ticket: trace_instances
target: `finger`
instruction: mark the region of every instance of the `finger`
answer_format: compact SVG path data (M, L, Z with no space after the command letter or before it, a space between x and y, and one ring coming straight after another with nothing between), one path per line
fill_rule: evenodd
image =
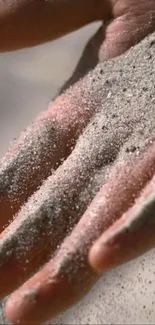
M128 210L122 217L119 221L118 221L105 232L96 243L93 247L90 252L90 260L91 264L96 270L103 271L112 267L114 267L131 260L144 253L155 246L155 177L153 177L152 181L147 185L139 199L136 202L133 207Z
M149 154L143 157L142 169L139 168L141 165L139 161L128 164L121 165L117 168L114 168L114 173L106 184L102 188L93 201L69 237L64 242L53 259L37 274L12 295L6 307L6 312L8 319L14 323L23 324L36 324L39 322L43 322L57 315L76 302L84 295L85 295L95 282L99 275L94 272L89 265L87 255L92 244L100 235L106 229L131 205L140 192L141 189L152 176L155 166L154 162ZM151 168L145 174L143 169L148 166ZM133 190L133 181L135 185ZM155 145L154 150L155 153Z
M155 27L155 2L151 0L146 1L140 0L134 1L136 0L117 1L113 0L113 19L106 23L107 25L105 31L105 39L100 49L99 56L101 62L107 59L109 59L122 54L132 46L133 46L139 42L150 33L154 31Z
M113 267L130 260L145 252L154 246L155 242L154 229L155 231L155 213L154 215L155 207L155 177L149 182L148 182L152 173L152 177L155 171L155 145L151 147L147 154L145 155L149 156L140 162L139 170L141 174L140 178L135 179L134 185L141 182L142 176L146 177L148 185L145 188L140 196L132 207L128 211L124 213L120 220L117 221L105 232L102 235L96 242L91 249L89 255L89 259L90 263L95 269L99 271L103 271L109 268ZM152 169L151 174L148 176L147 177L148 169L150 173L150 167ZM148 165L147 165L146 161L148 161ZM143 189L143 185L141 188Z
M97 20L105 18L109 16L110 8L109 0L100 1L88 0L85 1L81 0L56 0L52 1L32 0L33 1L25 0L11 0L9 1L1 2L0 7L0 16L1 36L0 51L4 51L15 50L21 48L33 46L45 42L50 41L75 30L87 24Z

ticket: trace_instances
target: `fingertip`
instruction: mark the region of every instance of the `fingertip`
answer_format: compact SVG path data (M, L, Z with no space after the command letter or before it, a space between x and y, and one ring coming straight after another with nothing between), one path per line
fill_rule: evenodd
M50 274L48 274L49 269L45 268L44 271L39 272L15 292L11 296L8 301L5 308L5 313L8 321L14 324L26 325L35 325L45 323L45 322L54 318L59 314L72 305L74 301L73 302L72 291L70 285L65 277L62 277L58 274L52 276L52 272L50 267Z
M23 325L27 324L28 325L38 324L38 322L36 308L35 298L32 297L31 300L26 296L26 292L23 292L23 294L18 292L13 293L6 304L5 311L5 313L7 320L13 324Z
M6 304L5 309L5 315L8 321L12 323L13 324L21 324L20 319L20 317L18 309L17 309L14 307L18 304L17 303L14 299L10 298Z
M103 245L102 245L97 242L93 246L90 250L88 258L88 260L90 264L95 270L95 271L99 272L99 273L104 271L108 269L109 267L109 257L111 254L111 253L107 247Z

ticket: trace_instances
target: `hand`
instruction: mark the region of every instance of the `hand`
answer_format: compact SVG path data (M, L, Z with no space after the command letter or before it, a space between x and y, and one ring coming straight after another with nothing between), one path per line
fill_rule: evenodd
M131 61L125 56L105 64L100 64L85 77L79 81L51 103L48 110L44 113L23 133L1 162L0 177L0 211L1 223L0 260L1 298L17 290L10 298L6 306L6 312L8 319L15 323L24 324L40 323L54 317L83 297L97 280L99 275L94 269L101 270L116 265L136 256L154 245L154 228L152 208L154 204L153 177L155 171L154 156L155 147L152 139L154 132L152 99L148 100L149 110L145 115L146 107L144 99L147 94L147 88L142 97L144 105L139 105L139 94L134 83L134 97L132 102L118 99L119 109L114 111L116 107L116 96L121 88L123 93L130 90L131 79L125 74L130 68L130 77L141 82L140 91L143 87L143 76L144 70L150 69L150 61L146 59L144 54L148 51L148 42L143 51L132 49ZM19 0L8 5L1 3L1 20L3 36L1 42L1 50L9 50L38 44L58 37L91 21L103 19L107 22L87 45L73 78L70 82L74 83L84 72L93 67L95 60L100 62L122 53L154 30L155 8L155 1L133 1L129 0L111 1L87 1L34 1ZM143 70L133 69L133 61L137 59ZM123 59L123 73L117 71ZM139 147L131 144L136 137ZM150 73L150 87L153 87L153 80ZM135 102L136 114L132 108ZM141 121L144 127L140 129ZM88 63L87 57L92 58ZM155 40L150 39L149 44ZM154 51L153 45L150 51ZM92 246L100 236L100 239Z

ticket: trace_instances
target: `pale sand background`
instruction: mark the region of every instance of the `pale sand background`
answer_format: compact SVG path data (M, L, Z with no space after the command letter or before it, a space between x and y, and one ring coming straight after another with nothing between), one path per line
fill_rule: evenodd
M19 135L20 131L42 110L46 109L48 103L69 76L74 68L84 46L84 45L96 27L93 25L58 41L38 47L34 49L0 55L0 149L0 155L4 154L13 138ZM113 271L103 276L89 295L78 305L57 319L53 324L155 324L155 249L149 253L135 261Z

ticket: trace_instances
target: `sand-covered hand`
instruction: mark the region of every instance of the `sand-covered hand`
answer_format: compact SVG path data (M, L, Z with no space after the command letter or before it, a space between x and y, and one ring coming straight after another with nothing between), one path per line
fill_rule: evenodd
M0 171L0 293L1 299L13 292L6 306L6 315L13 323L24 324L39 324L57 315L75 303L84 296L99 278L98 270L104 270L134 257L153 247L155 242L154 232L155 228L154 215L155 197L154 193L155 153L154 135L155 131L155 102L154 95L155 73L155 33L151 35L127 52L126 50L140 41L155 29L155 1L131 0L120 0L76 1L11 0L0 3L0 17L2 37L0 47L1 51L17 49L42 43L56 38L96 20L104 20L104 24L95 35L84 52L73 79L69 82L76 83L50 103L48 110L39 116L11 147L1 162ZM87 75L79 79L89 68L93 69ZM104 61L115 56L118 58ZM87 61L90 52L91 60ZM87 63L87 70L83 69Z

